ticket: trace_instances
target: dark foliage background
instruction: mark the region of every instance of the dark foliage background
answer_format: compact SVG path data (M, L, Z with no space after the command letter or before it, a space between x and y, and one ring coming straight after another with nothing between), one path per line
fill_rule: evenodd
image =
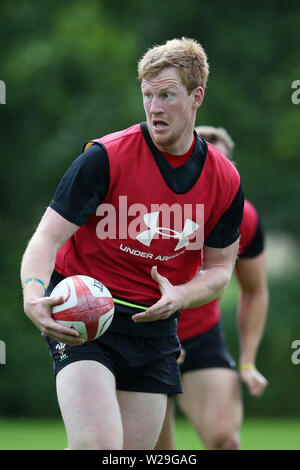
M236 144L234 157L242 177L246 194L259 210L271 246L270 261L280 253L281 261L275 270L270 269L270 315L257 364L270 381L269 390L261 400L256 401L244 394L247 415L299 415L299 368L291 362L291 344L299 335L299 245L300 225L299 194L300 106L292 103L292 82L300 78L299 39L300 4L296 1L236 1L189 0L185 2L161 1L141 2L137 0L66 1L46 0L40 3L30 0L2 0L0 35L0 79L6 83L6 105L0 105L0 135L1 143L0 178L0 233L1 239L0 270L0 339L6 342L7 352L6 365L0 365L0 415L49 416L58 414L50 357L38 331L23 315L19 271L22 254L64 171L81 150L84 141L128 126L144 119L136 68L137 61L148 47L174 37L193 37L203 44L208 55L211 70L205 101L198 114L197 123L226 127ZM237 359L238 349L235 322L235 288L224 303L223 317L231 350ZM292 256L287 241L292 240Z

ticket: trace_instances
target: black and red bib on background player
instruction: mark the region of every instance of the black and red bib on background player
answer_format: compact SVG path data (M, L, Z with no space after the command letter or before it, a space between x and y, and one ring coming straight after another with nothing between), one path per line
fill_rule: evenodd
M181 342L195 337L211 329L220 321L221 315L219 301L218 299L200 307L184 310L178 320L178 336ZM264 248L264 236L261 221L255 207L245 198L243 219L239 229L240 235L239 258L251 258L260 255Z
M197 136L194 151L184 165L174 169L152 142L146 123L142 123L93 141L94 145L88 148L74 162L64 176L55 194L50 206L68 220L80 226L74 236L59 250L55 270L65 276L81 273L101 280L115 296L145 305L151 305L161 297L158 287L149 274L153 265L157 265L159 273L166 277L175 285L187 282L193 277L201 262L202 246L196 250L188 250L189 242L178 250L179 235L171 220L169 226L164 225L160 218L156 220L156 226L149 227L146 222L150 220L153 213L153 206L158 207L163 204L170 209L175 203L181 208L183 228L187 219L200 226L204 233L204 242L209 246L222 248L232 244L239 237L238 230L242 216L243 200L239 174L230 161L216 149ZM105 216L100 214L104 204L114 208L115 236L99 240L99 225ZM141 204L145 209L148 218L140 217L137 232L153 231L153 235L148 245L143 244L138 237L128 237L128 229L135 220ZM204 221L199 219L198 208L201 204L204 209ZM123 212L119 202L127 206ZM185 212L185 207L189 207L188 218ZM193 241L193 232L189 238Z

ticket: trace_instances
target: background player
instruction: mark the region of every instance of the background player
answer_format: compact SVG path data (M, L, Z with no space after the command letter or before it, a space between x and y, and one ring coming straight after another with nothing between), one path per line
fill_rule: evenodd
M178 334L183 350L180 360L182 376L183 394L177 397L178 404L195 428L207 449L238 449L240 445L239 432L242 420L242 406L238 375L235 365L226 347L223 330L220 321L219 301L215 300L207 305L183 311L178 319ZM251 396L259 397L264 391L268 382L255 367L255 362L266 319L268 303L268 290L266 280L266 265L262 224L255 208L249 201L245 200L243 219L240 228L240 239L239 258L236 264L235 272L240 288L240 296L238 308L238 324L240 344L239 370L241 379L246 385ZM222 151L226 156L231 157L234 144L226 129L207 126L200 126L195 129L199 135ZM164 425L156 449L175 449L174 425L175 405L175 397L169 397Z

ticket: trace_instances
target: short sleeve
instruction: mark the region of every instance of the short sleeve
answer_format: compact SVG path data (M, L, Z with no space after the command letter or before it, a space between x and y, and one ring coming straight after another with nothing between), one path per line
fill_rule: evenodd
M205 245L214 248L224 248L230 245L236 241L239 237L239 227L243 218L244 196L243 190L241 184L229 208L225 211L207 237L205 241Z
M262 222L260 218L258 218L258 222L257 227L255 233L250 242L245 248L244 251L239 254L239 258L253 258L259 255L263 252L265 244L264 239L264 232Z
M91 215L96 213L98 205L102 202L106 195L109 187L109 162L107 153L105 147L101 144L95 143L87 148L71 165L62 178L49 205L57 212L69 221L79 226L83 225L87 221Z

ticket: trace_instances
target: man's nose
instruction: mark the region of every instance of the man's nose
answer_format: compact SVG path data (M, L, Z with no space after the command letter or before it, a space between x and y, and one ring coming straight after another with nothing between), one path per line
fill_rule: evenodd
M153 96L151 102L150 108L150 112L153 114L155 114L163 112L162 104L160 99L158 98L160 97Z

